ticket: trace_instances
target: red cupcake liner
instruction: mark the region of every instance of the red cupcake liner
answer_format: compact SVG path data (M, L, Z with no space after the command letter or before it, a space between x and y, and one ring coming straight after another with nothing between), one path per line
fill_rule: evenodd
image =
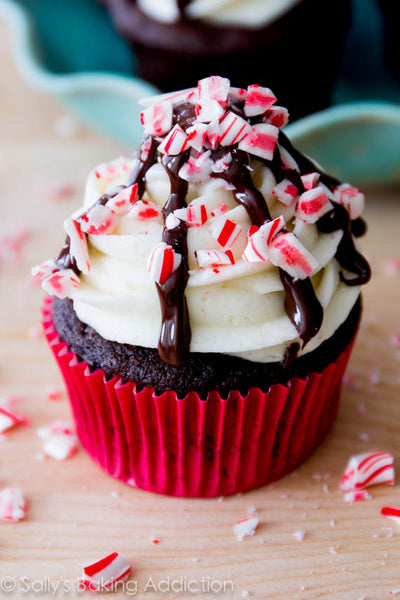
M324 439L336 417L340 396L341 382L351 351L353 343L331 364L320 372L313 372L306 379L293 378L285 385L273 384L266 393L258 388L252 388L246 396L232 390L225 400L215 391L209 393L207 399L202 401L195 391L180 400L173 391L157 395L151 387L138 391L132 382L124 383L117 375L108 381L103 370L94 371L61 341L53 325L50 308L52 299L46 298L43 310L43 325L46 337L60 368L68 390L78 435L83 446L95 461L110 475L130 485L154 492L176 496L195 497L211 497L228 495L260 487L281 477L301 464Z

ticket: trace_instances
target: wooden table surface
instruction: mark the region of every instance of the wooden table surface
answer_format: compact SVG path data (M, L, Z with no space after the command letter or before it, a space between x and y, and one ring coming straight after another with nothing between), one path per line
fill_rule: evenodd
M82 127L72 138L65 138L54 130L64 112L54 100L28 89L18 78L12 63L4 26L0 26L0 239L23 226L29 231L21 256L13 260L0 259L0 396L19 396L18 409L31 423L11 430L0 442L0 485L21 487L28 504L26 519L18 523L0 522L0 597L77 597L70 589L79 577L81 564L116 550L133 562L132 585L115 597L166 598L287 599L382 600L400 588L400 527L379 515L382 505L400 506L400 485L371 488L372 500L347 505L337 487L343 469L350 455L379 448L400 457L400 349L393 344L392 335L399 330L400 271L394 257L400 258L400 189L368 190L367 218L371 229L362 244L373 266L374 277L364 294L365 308L363 325L349 366L349 380L344 389L337 423L323 445L298 471L265 488L239 496L216 500L172 499L129 488L103 474L81 450L66 462L37 459L42 447L35 429L58 419L70 419L69 406L58 371L43 337L37 338L42 292L30 282L29 267L55 254L63 238L62 221L79 203L86 175L92 166L128 150ZM255 535L238 542L232 526L248 512L254 506L261 521ZM185 580L193 589L225 587L225 592L173 592ZM55 201L51 189L73 185L73 192L68 199ZM61 400L51 402L46 397L50 389L61 390ZM294 532L305 530L304 541L297 541ZM8 595L6 585L17 587ZM156 546L151 539L155 536L161 540Z

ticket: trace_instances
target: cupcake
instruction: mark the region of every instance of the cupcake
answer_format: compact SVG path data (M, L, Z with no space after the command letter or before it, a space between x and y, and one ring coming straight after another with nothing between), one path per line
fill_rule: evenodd
M83 207L63 223L67 237L58 257L33 269L47 294L43 315L44 330L67 385L80 441L89 453L111 475L139 488L172 495L199 497L226 495L262 486L298 466L324 438L336 417L343 374L358 327L361 309L360 288L370 277L369 265L356 248L355 238L366 230L361 216L365 198L359 190L328 175L318 165L295 149L280 128L287 122L287 114L270 89L251 84L246 90L231 87L228 79L215 76L199 81L197 88L145 100L141 118L145 133L137 156L97 166L88 177Z
M100 0L109 9L117 29L130 43L135 54L138 75L165 91L190 87L211 72L218 72L231 80L232 85L244 86L251 80L273 88L283 104L289 108L293 119L329 106L331 91L338 71L343 43L350 19L350 0L339 0L333 3L314 0L187 0Z

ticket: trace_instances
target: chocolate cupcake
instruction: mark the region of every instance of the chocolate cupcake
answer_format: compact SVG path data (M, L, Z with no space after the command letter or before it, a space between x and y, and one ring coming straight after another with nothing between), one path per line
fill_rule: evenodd
M329 106L331 92L338 71L343 43L350 19L350 0L339 0L335 3L316 0L243 0L239 2L232 0L163 0L100 0L110 11L117 29L130 43L136 56L138 75L165 91L190 87L213 71L230 78L232 85L245 86L253 80L273 88L283 104L289 108L293 119Z
M357 330L361 311L360 288L370 277L369 265L356 248L354 237L365 230L361 215L365 198L356 188L339 182L294 148L280 128L287 122L287 110L275 104L276 99L270 89L253 85L244 90L230 87L229 80L211 76L185 92L148 99L141 117L145 132L138 156L98 166L88 178L83 209L65 222L67 239L56 261L48 261L33 271L54 299L45 300L44 328L68 387L80 439L90 454L113 476L144 489L181 496L211 496L233 493L263 485L300 464L325 436L336 416L342 377Z

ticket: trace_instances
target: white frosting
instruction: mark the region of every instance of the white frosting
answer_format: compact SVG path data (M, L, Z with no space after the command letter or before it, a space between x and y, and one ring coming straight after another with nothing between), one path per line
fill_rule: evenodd
M297 332L284 310L284 292L277 269L270 263L245 263L241 257L246 244L246 234L250 221L244 208L236 204L230 191L225 190L221 179L204 184L190 184L187 201L205 203L209 215L218 205L225 204L230 212L223 214L243 227L242 232L231 248L237 263L232 266L219 268L217 273L212 268L200 269L194 256L194 249L215 249L219 246L211 233L212 224L218 217L210 217L204 227L188 227L188 244L190 273L186 292L192 333L191 352L220 352L260 362L280 361L288 345L299 340ZM77 316L105 338L113 341L157 348L161 324L160 304L156 288L145 266L152 250L161 240L163 224L162 216L154 220L141 221L125 216L112 234L89 236L91 270L89 274L80 276L81 286L72 296ZM305 224L298 221L295 230L296 235L317 260L318 265L313 274L313 284L324 311L324 320L319 332L300 353L310 352L331 336L346 319L359 294L359 287L345 286L339 279L339 266L334 257L342 232L328 234L320 233L314 225ZM134 161L120 159L112 164L111 174L99 178L96 173L108 173L106 164L92 171L87 183L83 207L89 208L102 194L125 182ZM147 173L146 191L143 198L164 207L169 191L168 175L160 164L155 164ZM288 223L295 210L283 207L273 199L271 193L276 180L268 168L257 163L255 177L268 204L273 217L283 213Z
M275 20L296 5L301 0L192 0L187 8L186 14L192 20L198 19L221 25L233 25L251 28L259 28ZM167 23L174 23L180 18L177 0L138 0L138 5L145 14L156 20Z

